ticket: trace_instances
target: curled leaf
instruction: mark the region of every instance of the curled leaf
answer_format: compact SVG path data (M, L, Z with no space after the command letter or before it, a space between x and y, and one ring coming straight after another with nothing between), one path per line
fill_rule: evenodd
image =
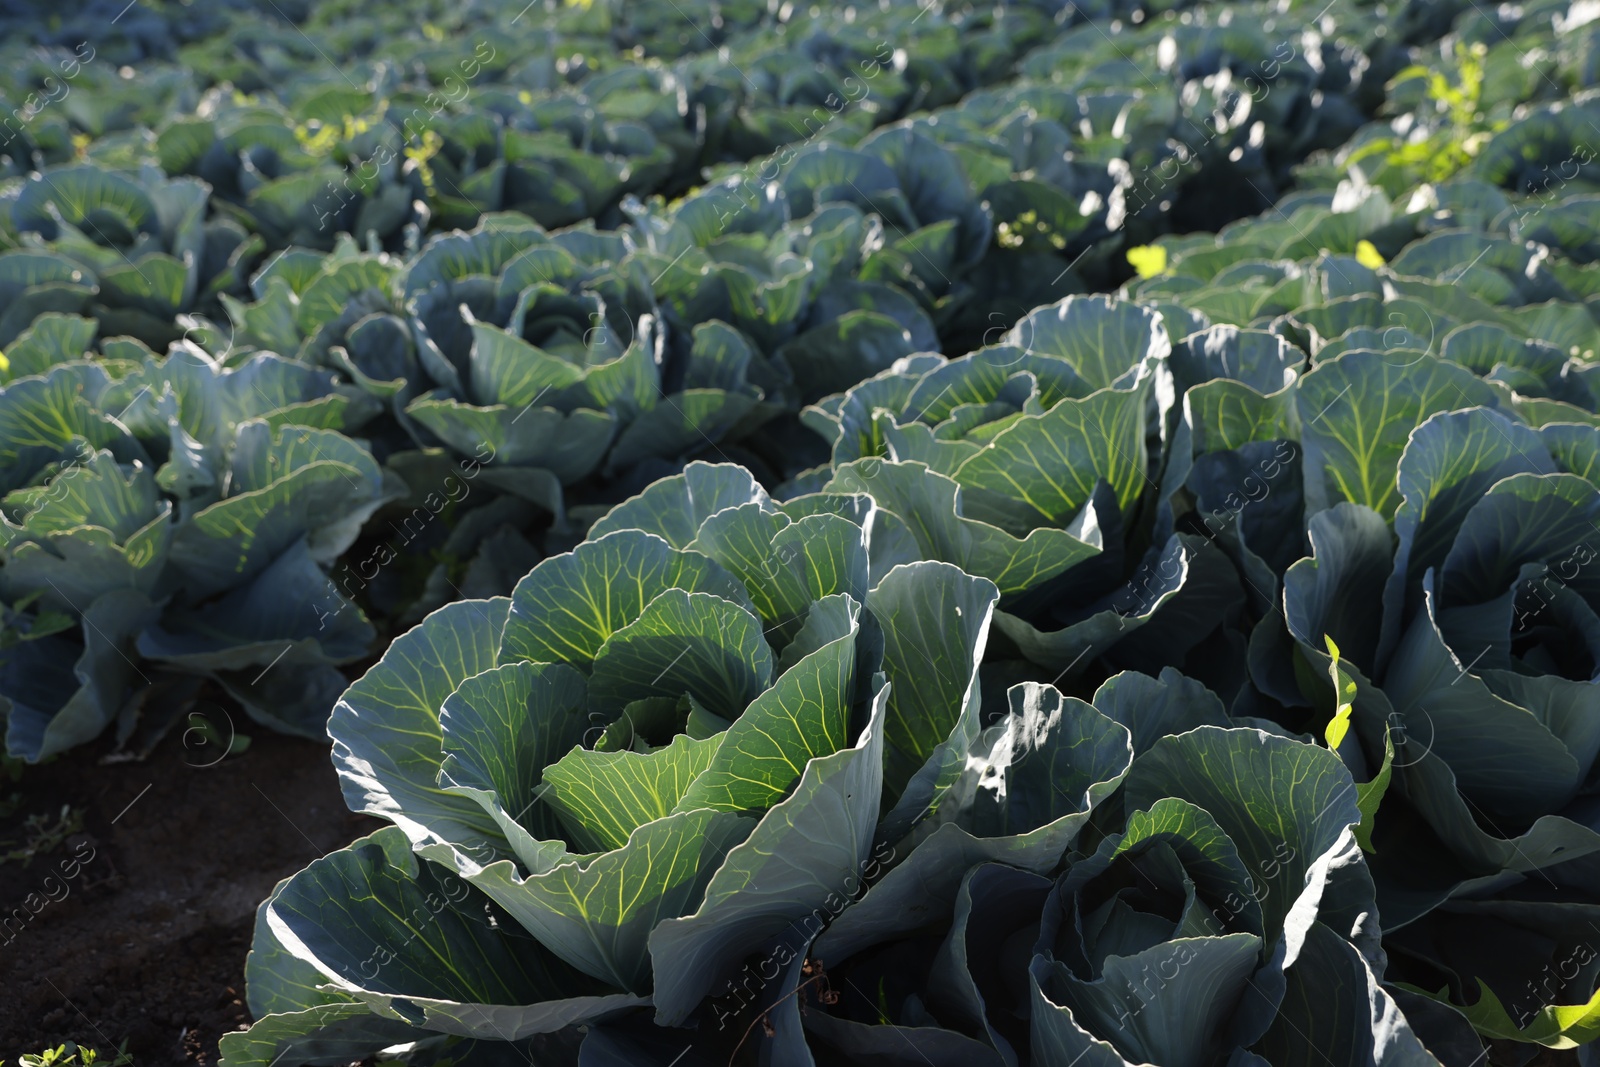
M1356 683L1340 670L1340 655L1338 647L1331 637L1325 635L1325 641L1331 658L1330 673L1336 692L1336 704L1335 711L1325 730L1325 736L1330 750L1336 751L1348 731L1353 710L1353 701L1357 690Z

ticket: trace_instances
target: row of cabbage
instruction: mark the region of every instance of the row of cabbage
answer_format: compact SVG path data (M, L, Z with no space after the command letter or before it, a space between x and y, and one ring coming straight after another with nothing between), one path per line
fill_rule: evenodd
M261 243L234 220L207 213L208 185L151 168L134 177L83 165L40 173L19 188L9 214L25 247L0 255L8 492L13 491L3 575L11 636L0 689L12 703L9 750L35 760L93 738L115 719L125 735L166 686L189 676L214 679L261 721L318 736L345 664L365 656L377 639L365 608L401 622L467 591L503 593L539 554L527 535L545 513L562 532L696 455L740 459L773 484L828 455L794 417L799 407L871 376L910 352L945 350L1005 329L1028 307L1077 288L1089 262L1109 263L1133 219L1156 226L1168 204L1126 205L1135 178L1159 155L1177 166L1236 166L1260 121L1245 122L1252 99L1211 78L1242 115L1203 157L1175 139L1208 108L1173 89L1131 95L1110 90L1121 61L1086 52L1080 92L1032 79L845 144L829 138L734 171L678 202L624 200L630 223L614 232L585 225L551 234L519 214L489 214L472 233L436 236L405 259L343 238L330 253L291 247L244 281ZM1229 46L1189 17L1141 38L1152 56L1177 46L1203 64L1234 52L1256 64L1270 26ZM232 473L240 441L254 419L318 434L251 478ZM113 459L137 493L79 499L78 475ZM1289 65L1277 92L1334 115L1340 106ZM233 565L229 580L200 552L145 549L181 530ZM362 487L326 506L295 488L301 478ZM271 568L303 538L311 550L292 584ZM1279 181L1299 149L1257 160L1259 182ZM77 569L80 539L108 557L103 567ZM230 517L249 507L271 535ZM69 587L48 572L66 564L77 578ZM53 519L41 500L73 502ZM425 549L444 557L408 566ZM111 591L117 607L91 611Z
M912 112L952 103L974 88L1010 77L1020 56L1063 29L1040 10L955 4L940 12L903 2L863 8L844 26L840 12L797 14L779 20L753 4L744 23L714 12L720 31L697 42L705 55L675 55L683 27L631 23L638 47L589 40L571 21L593 21L593 12L547 16L461 12L415 30L415 11L396 11L410 29L392 39L427 46L419 55L307 36L314 28L288 27L308 54L254 78L208 76L204 67L117 68L101 59L92 41L23 56L11 89L19 115L6 124L10 174L81 159L122 171L157 163L168 176L193 175L211 185L217 208L278 248L290 244L328 249L341 231L397 249L419 230L471 226L483 211L518 210L551 227L603 215L616 222L616 204L626 193L683 192L707 164L751 159L831 127L863 132ZM363 14L361 32L383 41L383 27ZM245 31L236 29L219 38L229 46ZM695 21L679 11L666 21Z
M329 726L348 805L395 823L285 880L262 907L248 973L256 1027L222 1046L233 1065L399 1048L416 1063L517 1050L552 1063L1106 1064L1483 1063L1487 1037L1567 1049L1600 1036L1600 962L1590 948L1600 831L1595 825L1600 437L1578 407L1531 404L1450 352L1299 349L1280 331L1213 325L1173 341L1161 311L1102 297L1074 297L1032 313L1000 343L955 360L919 354L807 411L833 445L833 461L772 496L738 466L695 463L610 511L573 551L543 560L506 597L458 601L430 615L341 697Z
M573 552L543 561L506 598L458 602L428 617L343 697L330 726L349 805L397 824L285 881L262 907L249 977L257 1027L224 1045L230 1063L392 1046L414 1061L514 1053L576 1063L1442 1063L1523 1062L1537 1045L1589 1054L1600 1029L1596 694L1600 678L1600 370L1591 302L1596 209L1584 172L1546 174L1587 146L1582 101L1521 113L1443 180L1393 193L1357 172L1326 193L1310 189L1215 237L1167 239L1137 253L1136 303L1076 296L1028 315L996 343L958 360L918 353L804 411L832 455L770 495L740 467L695 464L608 513ZM445 974L427 961L445 954L474 963Z
M6 568L10 641L26 644L7 658L5 692L11 703L9 750L37 759L98 735L111 718L121 715L125 737L140 708L128 698L137 693L140 703L161 692L171 670L214 677L266 722L319 736L332 697L344 684L333 666L366 655L376 636L361 612L341 594L303 583L285 583L273 564L302 538L314 549L304 565L327 570L376 506L397 496L404 483L391 471L377 475L369 444L352 439L385 405L404 418L404 404L430 385L418 364L404 309L397 341L394 318L365 323L350 360L329 359L328 348L369 313L405 303L437 280L460 281L463 273L497 275L517 255L548 239L524 217L503 220L511 232L504 240L485 234L468 262L440 269L458 250L446 239L412 262L429 261L414 276L435 275L405 291L388 284L400 265L384 256L357 256L347 238L330 257L293 249L254 275L252 293L241 286L268 242L262 237L303 239L313 245L331 243L338 228L315 194L327 192L366 204L339 170L278 182L273 179L312 159L304 142L321 137L324 156L356 159L394 141L384 172L393 180L401 173L395 158L400 123L367 122L371 109L404 117L406 78L399 64L375 65L371 91L314 84L296 95L297 120L284 105L237 103L231 91L214 90L198 103L200 117L163 122L160 135L149 132L157 116L195 105L193 73L173 70L108 72L90 47L66 58L38 56L17 75L25 89L69 83L61 107L50 111L41 135L16 142L36 164L46 162L51 144L83 155L85 147L108 162L140 169L123 175L97 164L51 169L26 181L13 181L4 230L24 249L4 255L0 269L7 277L0 341L8 350L5 377L20 384L7 390L14 429L7 489L25 490L10 508L7 558L21 554L24 565ZM522 323L527 310L512 307L521 291L541 281L543 289L529 292L534 317L525 331L569 363L567 378L582 377L592 356L595 364L614 359L626 348L633 356L609 370L613 390L598 397L568 396L567 410L586 402L568 458L540 446L549 442L551 408L513 432L537 431L512 442L494 434L488 451L509 471L497 471L501 481L521 485L516 468L538 459L527 494L561 509L549 467L567 481L596 467L613 435L618 414L628 419L662 399L661 391L645 383L658 377L663 354L646 307L655 303L648 286L638 286L639 264L619 268L632 242L602 234L585 244L578 234L578 262L567 256L556 282L573 290L566 298L550 292L550 265L537 257L524 261L521 274L488 287L489 318ZM470 110L451 105L450 129L463 131L439 163L447 167L452 147L474 148L486 123L494 140L508 124L494 105L509 101L528 130L528 150L550 161L549 135L536 132L553 122L594 154L568 152L572 178L591 192L604 185L599 202L604 204L620 183L602 181L594 168L606 169L605 134L597 145L584 115L597 122L593 104L609 98L622 113L655 112L662 133L678 132L677 149L686 165L698 158L697 137L685 130L673 72L664 69L620 71L621 79L589 78L593 98L555 91L535 106L528 90L510 86L541 83L509 68L506 54L496 70L508 83ZM230 476L229 466L241 425L256 418L311 426L329 446L302 448L293 461L275 466L263 484ZM36 499L77 498L67 483L101 459L108 446L118 461L146 468L137 501L83 503L53 526ZM269 488L275 492L253 504L275 533L251 532L252 550L237 554L226 543L211 546L232 561L234 580L220 584L201 554L170 557L163 546L175 527L188 527L188 539L232 537L249 524L225 519L240 503L222 500ZM868 77L879 100L861 100L860 115L878 112L884 92L908 96L907 83L882 44L860 57L836 53L827 40L813 35L812 48L820 58L808 64L811 82L830 84L828 70L854 70ZM907 4L876 11L877 29L859 28L868 38L888 24L921 53L936 59L953 37L952 21ZM41 553L51 567L81 550L62 546L85 535L112 558L67 587L25 565L30 553ZM733 346L720 373L714 356L700 358L699 374L728 379L736 403L762 397L761 388L745 385L740 350L749 346L732 330L715 338ZM338 470L352 486L370 474L375 479L368 488L337 501L295 500L297 481L313 477L318 463L323 476ZM200 471L184 477L169 474L156 492L147 472L176 466L169 436L192 456L199 445L214 449ZM475 46L460 62L442 63L443 55L464 45L445 41L427 68L440 83L439 69L461 77L479 73L487 53ZM454 320L443 340L451 359L466 364L455 344L468 329L448 304L466 294L447 284L433 292L434 305ZM231 338L212 346L212 353L190 343L165 362L158 354L180 336L206 340L220 335L203 313L222 319L222 304L236 321ZM453 404L441 404L448 438L474 438L463 451L483 457L471 418L494 420L494 413L470 412L463 419ZM592 14L541 11L527 21L541 32L560 31L567 41ZM702 440L698 433L657 443L648 440L648 421L635 432L635 449L668 456ZM619 301L611 312L627 326L585 352L601 316L602 294ZM190 642L180 650L140 636L153 619L165 614L167 624ZM411 175L384 196L412 216L408 197L425 193L415 167L403 160ZM154 416L132 419L124 408L132 397L146 404L169 393L182 398ZM455 386L454 399L472 400L448 362L433 364L441 383ZM232 202L259 191L259 202L282 205L283 211L252 212ZM386 459L398 431L392 423L378 428L379 457ZM436 492L413 494L423 516L439 512ZM762 78L789 105L808 88L778 88L775 75ZM770 43L744 59L759 72L773 53ZM662 154L657 151L652 176L640 174L638 188L663 179ZM279 598L279 610L264 616L252 607L268 595ZM636 322L647 333L643 344L616 343L616 337L633 334ZM93 612L91 606L115 589L119 607ZM500 384L490 381L479 390L493 404L502 400ZM340 535L324 545L321 524L339 525ZM503 345L499 355L512 360L532 352ZM349 226L369 220L372 211L357 207ZM563 328L574 324L584 344L575 346ZM459 487L477 471L460 470L450 487ZM322 281L302 304L301 291L323 274ZM450 471L425 470L430 487ZM441 117L430 95L425 123ZM741 117L750 115L743 98L730 103ZM548 188L549 166L531 182ZM716 412L702 410L680 421L692 423ZM28 120L36 97L30 96L20 117ZM436 444L438 437L418 424L419 435ZM358 147L338 142L370 133ZM73 409L63 418L53 409L64 401ZM667 151L666 171L683 169ZM237 602L210 603L224 590ZM423 352L438 355L438 346L424 339ZM34 421L40 414L49 427L41 436ZM137 663L160 663L162 672L141 669ZM145 541L162 541L161 551L146 550ZM270 353L301 357L294 365ZM421 135L421 129L403 126L406 136ZM381 366L367 366L369 348ZM751 81L753 99L761 100L761 90ZM295 222L316 221L315 232ZM128 387L106 388L116 378ZM287 668L266 676L269 665ZM629 127L649 139L643 126ZM276 382L262 390L263 376ZM409 392L389 404L400 388ZM482 299L470 303L482 314ZM760 22L758 11L745 21Z
M907 2L865 12L847 28L820 13L739 39L744 46L673 64L650 62L616 67L592 76L531 77L509 65L516 54L489 32L446 39L451 64L362 61L354 77L331 59L288 100L218 88L200 94L187 71L108 69L87 41L68 54L23 56L6 147L13 175L82 159L124 172L158 164L168 176L192 175L209 183L217 211L276 247L291 243L327 250L340 231L379 238L396 251L423 229L472 224L482 212L515 208L551 227L598 215L617 222L616 206L626 194L687 189L702 166L750 158L823 130L844 144L906 113L951 103L975 87L1002 80L1029 47L1054 40L1070 42L1071 64L1049 49L1030 66L1064 89L1094 93L1091 102L1045 100L1046 115L1068 123L1092 122L1094 147L1046 142L1034 152L1070 150L1087 165L1123 158L1122 177L1145 180L1140 205L1150 198L1150 174L1175 144L1225 160L1235 148L1266 204L1286 167L1314 147L1335 145L1362 117L1349 98L1374 106L1397 63L1395 48L1342 35L1302 41L1283 12L1252 32L1206 27L1216 19L1186 13L1175 42L1161 44L1171 27L1155 22L1132 28L1087 21L1077 7L1053 22L1029 7L938 16ZM1306 126L1289 144L1275 132L1266 145L1242 133L1261 121L1263 130ZM1163 75L1126 92L1129 65ZM1255 99L1273 101L1268 111L1250 114ZM1115 151L1124 134L1135 135L1129 152Z

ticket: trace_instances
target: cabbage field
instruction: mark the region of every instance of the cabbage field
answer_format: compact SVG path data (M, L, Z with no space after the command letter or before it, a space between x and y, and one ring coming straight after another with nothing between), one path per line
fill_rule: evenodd
M57 6L0 0L0 1046L4 1063L662 1067L1600 1067L1600 5L1591 0L1083 0L402 0L103 0Z

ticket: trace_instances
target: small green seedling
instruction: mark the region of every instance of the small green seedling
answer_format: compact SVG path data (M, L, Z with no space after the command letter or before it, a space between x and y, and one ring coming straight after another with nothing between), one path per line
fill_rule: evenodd
M47 1049L39 1053L22 1055L19 1062L20 1067L110 1067L131 1067L134 1063L133 1057L126 1050L126 1040L117 1050L114 1058L103 1059L97 1050L81 1046L69 1041L51 1049ZM0 1067L4 1067L4 1061L0 1061Z

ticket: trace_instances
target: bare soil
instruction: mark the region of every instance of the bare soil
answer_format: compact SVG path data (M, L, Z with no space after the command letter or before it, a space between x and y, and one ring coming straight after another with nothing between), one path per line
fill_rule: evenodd
M0 863L0 1060L15 1065L18 1056L70 1040L108 1052L125 1042L137 1066L216 1064L219 1037L250 1022L244 1002L244 968L257 906L279 880L379 824L349 812L342 800L326 746L252 729L249 749L210 766L220 748L179 726L143 762L97 763L91 751L77 750L56 763L26 768L18 782L0 786L0 803L19 795L0 825L0 855L37 836L24 822L43 813L53 822L64 804L82 815L82 830L29 860Z

